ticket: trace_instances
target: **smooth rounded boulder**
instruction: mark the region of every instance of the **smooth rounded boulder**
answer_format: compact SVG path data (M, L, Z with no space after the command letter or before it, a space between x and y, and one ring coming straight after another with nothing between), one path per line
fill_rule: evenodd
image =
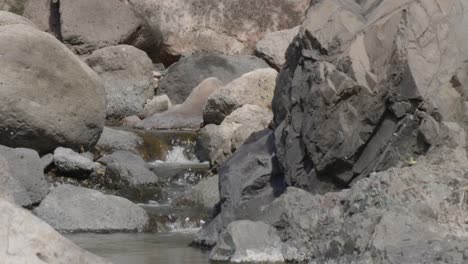
M0 11L0 26L11 25L18 24L22 24L31 26L35 27L35 26L32 22L25 18L21 16L10 12L4 11Z
M265 68L269 67L267 63L260 59L252 56L226 56L214 53L206 52L201 52L190 56L183 58L178 62L169 67L167 75L162 79L158 90L158 94L167 94L171 101L176 104L182 103L190 94L194 88L204 80L208 78L215 77L219 79L224 85L248 72L252 71L256 69Z
M60 231L73 232L93 232L126 231L146 231L149 227L149 219L146 211L137 205L124 198L111 195L105 195L98 191L64 184L57 187L48 195L34 211L39 217L56 229Z
M104 82L107 101L107 108L106 113L108 119L119 119L128 116L134 115L142 111L147 101L153 98L154 94L153 65L151 59L142 51L132 46L126 45L118 45L120 46L107 47L94 51L90 56L86 57L85 62L100 75Z
M101 80L98 75L55 38L51 35L40 31L26 25L9 25L0 27L0 97L2 101L0 105L0 144L12 147L22 147L34 149L41 153L49 153L60 146L76 149L89 149L94 146L101 134L105 119L105 101L104 88Z
M29 212L14 205L2 199L0 199L0 236L0 259L2 263L15 264L32 263L52 263L83 264L111 264L109 261L85 251L61 235L51 227Z

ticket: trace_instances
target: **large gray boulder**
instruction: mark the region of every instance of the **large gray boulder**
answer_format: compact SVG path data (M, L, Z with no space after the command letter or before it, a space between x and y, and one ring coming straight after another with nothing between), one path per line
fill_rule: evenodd
M219 188L219 175L215 175L204 179L203 179L195 185L188 191L175 199L172 204L178 205L187 206L205 209L211 212L220 201Z
M33 150L20 148L14 149L2 146L0 146L0 196L18 205L28 207L37 204L45 198L49 190L49 187L44 175L44 169L43 164L37 152Z
M108 187L115 189L121 189L127 187L151 187L158 183L158 177L153 172L148 169L145 161L139 156L129 152L123 151L117 151L109 155L105 156L97 161L105 165L106 165L105 180Z
M282 243L275 229L271 226L262 222L255 222L247 220L241 220L230 223L226 230L221 236L217 244L210 253L210 260L215 261L227 261L237 263L280 263L285 262L282 253Z
M128 44L151 53L158 51L161 40L161 34L157 27L152 27L124 1L116 0L99 1L87 0L28 0L25 5L24 16L34 22L40 29L53 34L67 45L77 54L88 54L95 50L105 47L114 46L122 44Z
M100 232L133 231L146 231L149 227L149 219L146 211L137 205L124 198L111 195L105 195L98 191L64 184L57 187L48 195L34 211L36 215L56 229L60 231L71 232Z
M222 82L216 78L209 78L202 81L199 85L194 88L189 97L185 100L183 104L178 105L165 112L155 114L152 116L143 120L135 126L139 128L150 129L196 129L200 128L203 122L203 110L210 95L214 92L222 87Z
M256 105L267 109L271 109L271 103L273 96L276 82L277 72L271 68L264 69L258 69L245 74L229 83L209 96L208 100L205 107L203 117L205 123L221 124L225 117L232 113L235 110L247 104Z
M238 219L249 219L245 217L258 215L260 208L271 203L275 197L281 194L285 187L278 161L274 155L275 145L274 146L275 139L272 130L265 130L254 134L247 140L243 146L235 152L233 156L223 163L218 170L219 177L220 205L220 213L197 234L194 242L206 246L213 246L217 243L219 235L223 232L230 223Z
M298 33L300 27L294 27L294 28L273 32L268 34L263 38L256 44L255 51L256 55L264 59L273 67L277 69L281 69L281 68L286 61L286 52L289 46L295 37Z
M167 94L172 102L178 104L182 103L191 93L193 88L200 84L204 80L211 77L217 77L224 85L246 73L254 70L269 67L264 61L252 56L226 56L214 53L201 52L193 55L182 58L181 60L169 67L168 72L161 82L158 90L158 94Z
M68 147L78 150L82 148L86 150L94 146L101 134L105 118L105 98L103 85L98 75L55 38L49 34L41 32L30 26L18 25L0 26L0 54L2 54L0 62L0 97L3 101L0 105L0 144L12 147L24 147L34 149L41 153L49 153L59 146Z
M0 200L0 235L2 238L0 241L0 258L3 263L13 264L32 263L30 264L51 263L84 264L109 264L111 263L82 249L61 235L51 227L29 212L1 199Z
M85 62L100 75L104 82L107 101L107 118L114 119L120 119L124 117L134 115L142 111L147 101L154 97L153 65L151 59L142 51L134 47L126 45L118 45L120 46L107 47L94 51L90 56L86 57Z
M468 56L467 20L462 11L466 6L465 1L458 0L449 2L400 0L366 1L344 1L332 0L318 2L310 8L298 36L288 50L287 63L280 74L273 102L276 126L278 155L285 170L287 180L290 185L314 191L346 185L375 171L381 171L425 153L428 149L443 142L427 142L419 131L438 128L425 126L427 120L455 122L466 128L464 120L466 91L466 60ZM322 183L331 183L328 187L315 183L319 178Z
M303 19L310 0L273 0L267 1L233 0L205 1L181 0L170 1L160 0L129 0L133 7L145 16L151 24L160 28L164 36L164 43L163 54L170 58L182 55L188 55L198 51L207 51L230 55L247 54L252 54L256 43L267 33L294 27L300 24Z

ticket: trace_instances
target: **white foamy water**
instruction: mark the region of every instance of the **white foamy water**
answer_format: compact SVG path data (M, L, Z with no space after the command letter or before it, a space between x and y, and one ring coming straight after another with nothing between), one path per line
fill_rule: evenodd
M157 160L151 163L154 163L152 164L165 163L189 164L200 163L200 161L196 158L189 158L186 154L185 148L181 146L173 146L171 150L167 153L165 161Z

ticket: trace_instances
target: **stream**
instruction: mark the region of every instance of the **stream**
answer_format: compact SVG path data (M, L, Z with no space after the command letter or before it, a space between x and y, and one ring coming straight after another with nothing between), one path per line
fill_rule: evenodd
M113 194L124 197L138 204L146 210L148 214L157 224L158 233L127 233L97 234L89 233L65 234L65 236L81 247L95 254L106 258L117 264L180 264L185 263L190 264L209 263L209 251L195 248L189 246L196 232L210 216L210 212L205 212L189 206L176 206L172 204L173 199L187 191L204 177L208 176L209 164L198 161L195 154L195 149L197 133L193 131L171 131L137 130L113 127L117 129L133 132L144 140L140 147L139 154L147 162L149 169L157 175L160 181L160 186L157 191L121 190Z

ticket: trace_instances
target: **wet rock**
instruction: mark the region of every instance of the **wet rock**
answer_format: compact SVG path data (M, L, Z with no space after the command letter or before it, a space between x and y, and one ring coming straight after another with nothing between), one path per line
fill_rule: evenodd
M0 200L0 209L2 213L0 215L0 233L3 238L0 242L0 248L2 248L0 255L0 259L6 263L59 263L80 264L84 263L107 264L111 263L80 248L73 243L62 236L51 227L29 212L3 200Z
M220 88L222 84L221 81L216 78L208 78L200 83L197 87L195 87L190 95L183 104L176 106L165 112L157 114L145 119L137 125L138 128L151 129L178 129L182 128L189 129L199 129L203 121L203 110L209 96L211 94L215 91Z
M32 22L25 18L19 15L5 11L0 11L0 26L10 25L21 24L31 26L35 28L37 27L32 23ZM5 10L3 9L2 8L2 3L0 3L0 10Z
M18 205L28 207L39 203L47 194L49 190L49 187L44 176L44 169L43 164L37 152L33 150L20 148L14 149L2 146L0 146L0 196Z
M282 250L282 244L280 238L277 234L275 229L269 225L261 222L254 222L246 220L242 220L230 223L226 230L221 236L217 244L213 249L210 255L210 260L215 261L228 261L236 263L242 263L247 262L249 263L280 262L284 261L281 250Z
M147 118L157 113L160 113L166 111L170 108L172 107L172 103L167 95L159 95L161 96L156 96L148 102L147 103L144 108L142 112L139 113L139 117L143 119Z
M219 234L222 233L229 224L237 219L248 219L257 216L261 207L270 204L276 196L281 194L285 187L284 180L281 175L279 164L274 154L274 133L270 130L265 130L254 134L247 139L244 145L237 150L234 155L221 165L218 171L219 175L220 199L220 213L199 232L194 241L197 244L208 246L214 246L218 239Z
M178 205L196 207L202 208L207 210L212 211L219 202L220 201L219 190L219 176L215 175L202 180L186 193L176 199L172 204Z
M108 127L104 127L103 133L96 146L96 149L102 152L109 154L115 151L119 150L128 151L137 154L139 153L139 148L143 143L143 139L135 133L128 131L116 129Z
M270 33L266 35L256 44L255 51L256 55L264 59L273 67L279 70L283 65L287 61L285 56L287 49L294 38L299 32L299 27L295 27L293 28Z
M127 4L118 0L105 1L75 0L62 0L58 1L44 0L39 0L35 1L28 1L25 6L24 16L28 18L36 24L40 29L53 34L73 50L76 54L88 54L95 50L105 47L114 46L122 44L131 45L148 52L157 52L161 40L161 36L157 27L152 27L147 24L145 20L141 17Z
M125 45L116 46L103 48L95 51L89 56L85 58L85 62L94 70L99 74L104 81L107 101L107 118L114 119L118 119L137 114L143 110L144 106L149 99L153 98L154 93L153 66L151 59L142 51L134 47Z
M226 56L213 53L197 53L183 58L181 60L169 67L168 72L161 82L157 92L159 95L163 94L167 94L171 101L176 104L183 103L192 92L192 90L204 80L208 78L215 77L219 79L224 85L246 73L254 70L269 67L264 61L252 56Z
M72 176L80 178L85 178L89 176L93 171L95 167L93 160L83 156L77 153L70 149L59 147L54 152L54 163L57 168L63 173L67 176Z
M0 26L0 54L4 54L0 63L0 68L4 69L0 73L0 96L2 103L0 107L0 144L12 147L24 147L34 149L41 153L50 153L57 147L61 146L78 150L82 148L86 150L94 146L101 134L104 123L105 96L102 92L104 88L98 75L76 57L70 50L51 35L37 30L30 26L21 25ZM36 52L30 54L31 44Z
M148 228L148 216L144 209L126 199L111 195L105 195L98 191L69 185L60 185L51 191L51 192L34 211L36 215L56 229L60 231L73 232L92 232L143 231Z
M468 49L460 48L460 43L467 43L467 39L463 37L467 23L460 11L465 4L461 1L454 1L439 8L439 1L421 3L417 1L360 1L356 3L331 0L318 2L310 7L299 34L287 51L287 64L280 73L273 103L276 130L278 155L284 168L289 185L320 192L348 185L351 181L368 176L372 172L385 170L409 159L424 154L430 147L442 144L433 134L425 133L425 142L421 142L419 130L435 131L435 124L427 121L422 112L438 122L445 121L463 124L463 86L454 81L463 77L457 69L466 68L463 61L468 57ZM445 20L446 30L438 27ZM426 30L414 30L418 27Z
M221 124L225 117L232 113L235 110L246 104L257 105L267 109L271 109L271 99L272 101L276 81L277 73L274 69L268 68L270 69L259 69L245 74L210 95L203 114L204 122L210 124Z
M107 166L105 176L106 185L110 188L115 189L121 189L127 187L149 187L158 183L158 177L148 169L145 161L139 156L129 152L123 151L117 151L109 155L105 156L97 161Z
M188 55L201 50L233 55L242 54L252 54L256 43L267 33L294 27L301 23L310 1L306 0L282 0L260 1L232 0L193 2L189 0L180 0L169 2L162 0L129 0L134 8L144 15L152 25L160 27L164 37L164 54L168 59L182 55ZM204 78L213 76L205 76Z
M219 126L212 125L205 126L200 132L197 147L198 148L197 152L202 160L210 160L212 165L216 167L221 164L235 152L245 141L252 133L263 130L263 129L267 128L273 117L272 113L270 111L259 106L247 104L232 112Z

